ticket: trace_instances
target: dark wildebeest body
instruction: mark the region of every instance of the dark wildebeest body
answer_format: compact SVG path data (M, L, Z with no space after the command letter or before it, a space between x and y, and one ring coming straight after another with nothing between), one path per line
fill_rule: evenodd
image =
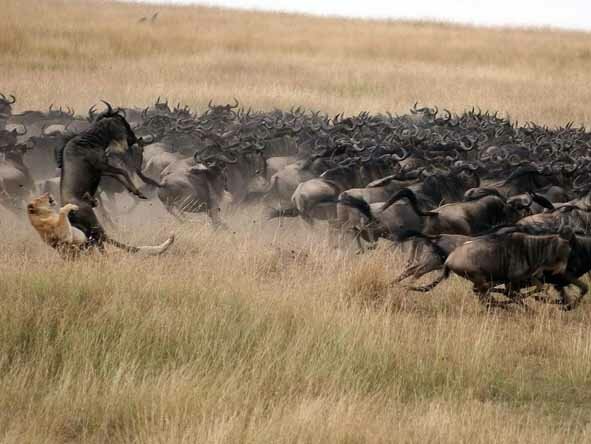
M459 201L467 189L479 184L479 178L470 169L462 168L450 174L444 175L439 174L427 177L424 182L415 184L398 192L385 203L375 203L370 205L366 201L343 193L338 203L357 209L363 215L365 219L360 226L354 227L360 237L373 243L378 237L386 237L395 240L398 233L411 229L422 232L424 225L424 219L413 207L419 207L418 198L411 204L401 200L406 197L413 196L421 199L421 205L427 208L434 208L440 201L452 202Z
M570 239L566 239L558 235L533 236L524 233L514 232L509 234L493 235L475 239L464 243L458 247L450 254L445 262L442 276L430 285L422 288L423 291L430 290L447 278L453 272L472 282L480 300L489 306L495 303L491 297L490 292L495 286L504 284L507 288L507 295L514 298L519 290L531 282L541 282L544 276L561 276L569 285L573 284L580 288L583 294L588 290L584 284L565 273L571 251ZM515 303L520 299L513 299Z
M117 180L127 189L140 198L145 198L135 186L126 170L114 166L109 163L109 154L114 153L122 154L139 142L131 128L123 116L112 110L110 105L108 111L99 116L90 128L72 139L66 144L59 157L59 164L61 171L60 193L62 205L70 203L77 205L79 210L69 215L72 225L84 232L90 243L99 246L106 240L105 233L93 210L93 202L102 177L111 177Z
M167 167L161 174L161 186L158 190L158 196L165 207L171 214L178 217L185 212L196 213L206 211L213 225L221 224L220 215L220 204L223 198L225 184L225 180L222 169L218 164L207 165L196 163L193 158L189 158L176 161Z
M402 242L412 239L413 245L409 259L404 270L393 282L400 282L410 277L416 280L428 273L438 270L442 268L449 254L462 244L473 239L471 236L452 234L442 234L433 236L429 236L419 232L409 230L400 234L399 241ZM420 291L419 288L414 290ZM414 261L415 265L411 265Z

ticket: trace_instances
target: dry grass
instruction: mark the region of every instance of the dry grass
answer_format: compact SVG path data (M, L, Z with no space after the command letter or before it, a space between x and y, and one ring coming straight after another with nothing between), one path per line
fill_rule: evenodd
M246 104L259 108L286 107L298 104L331 112L385 111L404 112L416 101L443 106L460 111L465 107L475 105L510 113L515 118L553 124L570 120L587 123L591 121L587 104L591 101L591 87L587 79L591 64L591 34L551 31L492 30L425 23L384 23L230 11L193 7L172 7L80 1L2 0L0 62L2 69L2 89L19 95L19 109L46 106L53 102L67 103L82 111L102 97L124 104L148 105L158 94L202 108L210 98L226 102L236 95ZM155 25L137 24L138 17L160 10L160 15Z
M200 220L176 226L155 203L122 220L116 237L137 243L155 241L174 229L179 239L169 254L158 259L141 259L118 254L63 263L39 241L27 224L0 212L0 442L83 442L316 443L337 442L558 443L591 441L591 364L590 305L568 314L537 305L535 313L483 313L465 285L457 278L428 295L409 295L388 283L400 266L399 258L384 247L361 258L327 248L324 231L310 232L294 220L281 229L274 222L261 224L261 208L251 208L227 217L231 230L215 233ZM590 35L579 33L488 30L415 23L371 23L196 8L163 8L155 26L135 24L138 18L156 7L88 2L2 1L0 44L1 91L18 95L19 109L44 107L53 102L85 107L103 97L119 103L146 105L158 94L202 107L210 97L225 101L234 96L255 107L284 107L298 104L330 111L389 110L403 112L414 100L445 105L458 111L471 103L510 112L515 117L553 124L572 120L588 123Z

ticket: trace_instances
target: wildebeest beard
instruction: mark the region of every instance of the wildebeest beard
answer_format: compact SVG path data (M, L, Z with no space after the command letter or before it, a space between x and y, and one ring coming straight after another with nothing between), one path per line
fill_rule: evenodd
M123 116L111 110L99 116L90 128L72 139L65 145L61 157L61 180L60 184L61 200L63 204L72 203L79 206L79 211L69 214L72 225L84 232L89 239L90 244L101 246L105 238L105 233L94 212L94 199L102 176L112 177L120 182L131 192L143 198L143 196L131 181L128 172L109 163L108 159L109 151L120 153L126 151L136 143L137 139L131 128Z

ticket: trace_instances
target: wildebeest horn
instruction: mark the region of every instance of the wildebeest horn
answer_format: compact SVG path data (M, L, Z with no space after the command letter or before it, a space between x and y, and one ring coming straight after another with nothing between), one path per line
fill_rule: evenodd
M213 109L212 104L212 99L210 99L210 101L208 103L208 107L209 109Z
M393 159L400 162L401 161L406 159L410 155L409 151L402 147L398 147L399 150L402 151L402 155L401 156L397 156L397 155L393 153L392 156Z
M155 103L156 105L160 104L160 97L159 95Z
M239 105L239 103L238 99L234 97L233 99L235 102L236 103L232 106L229 107L232 109L234 109L238 107Z
M91 123L94 119L96 114L96 104L95 104L91 106L88 111L88 119Z
M101 103L102 101L107 107L107 114L113 114L113 109L110 103L106 102L106 101L101 99Z
M6 98L3 94L2 97L8 104L14 104L16 101L16 99L14 95L10 95L8 96L12 98L12 101L6 100Z

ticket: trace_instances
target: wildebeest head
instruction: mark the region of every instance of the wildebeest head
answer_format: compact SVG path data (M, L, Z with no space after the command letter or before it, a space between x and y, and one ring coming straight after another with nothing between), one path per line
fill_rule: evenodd
M12 113L12 106L16 101L15 96L11 95L7 98L4 94L0 93L0 119L8 119Z
M135 145L140 145L144 143L143 139L138 139L130 125L126 119L124 114L120 109L113 110L112 106L107 102L102 101L107 105L107 110L97 116L92 131L96 137L107 144L106 149L109 153L114 153L123 154Z
M167 100L163 102L160 100L160 96L159 96L156 101L154 105L154 109L156 113L161 114L167 114L171 113L171 110L168 104L168 100Z
M0 130L0 148L10 148L14 147L17 143L17 137L26 134L26 128L24 132L22 131L19 132L18 127L10 130Z

